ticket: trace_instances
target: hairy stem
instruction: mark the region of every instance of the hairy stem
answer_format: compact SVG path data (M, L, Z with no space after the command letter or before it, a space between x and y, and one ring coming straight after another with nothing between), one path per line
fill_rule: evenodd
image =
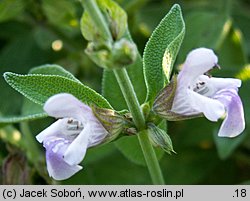
M125 68L121 68L123 69L118 69L114 70L114 73L126 102L130 112L131 112L134 122L138 130L142 130L145 129L145 122L144 117L134 90L131 82L127 72Z
M143 130L138 134L140 146L141 146L145 159L148 169L152 179L153 184L159 184L163 185L164 183L164 179L162 173L157 157L153 148L149 140L148 134L149 130Z

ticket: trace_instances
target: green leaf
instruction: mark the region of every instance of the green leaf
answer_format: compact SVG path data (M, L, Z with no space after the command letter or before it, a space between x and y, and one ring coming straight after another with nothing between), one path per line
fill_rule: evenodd
M38 112L40 113L29 114L17 116L13 116L7 117L9 116L0 117L0 128L8 124L21 122L22 121L27 121L43 118L47 117L47 114L44 112Z
M52 75L59 75L70 79L77 82L81 83L75 76L66 70L62 67L58 65L54 64L46 64L44 65L32 68L29 72L29 74L35 74ZM37 114L39 110L42 111L43 111L42 107L39 105L32 102L27 99L25 100L28 100L24 102L22 113L27 113L25 112L31 113L28 111L37 111Z
M129 137L123 137L116 141L115 143L117 147L125 157L129 159L130 161L135 163L136 164L146 166L146 165L143 153L140 147L139 140L138 142L137 136L131 136ZM159 148L155 148L156 154L157 154L157 158L159 159L163 156L164 152L160 149Z
M86 86L80 83L59 75L38 75L40 74L20 75L14 73L8 72L3 75L8 84L16 90L35 103L43 105L49 97L59 93L69 93L73 95L79 99L86 104L90 105L89 104L93 103L100 107L111 108L110 104L99 94L93 90Z
M6 21L19 15L24 10L25 6L25 2L22 0L2 0L0 3L0 22Z
M247 132L245 132L238 136L234 138L218 137L217 132L214 132L214 138L218 153L218 154L221 159L226 159L231 156L231 155L238 146L243 142L247 135Z
M145 48L143 58L143 63L146 82L148 90L147 99L148 101L152 101L160 90L164 87L165 81L169 82L172 69L181 44L184 37L185 31L185 25L182 16L181 9L179 5L174 5L167 15L161 21L152 34Z
M52 75L57 75L62 76L66 78L68 78L74 81L81 83L76 77L62 67L58 65L54 64L47 64L45 65L44 65L32 68L29 72L29 74L35 74Z
M47 113L43 112L42 106L27 100L24 101L22 116L2 117L0 117L0 122L1 122L0 126L2 126L8 123L14 123L22 121L31 120L47 117ZM29 74L34 74L53 75L59 75L72 80L73 81L80 83L81 82L77 79L70 73L60 66L56 65L41 65L43 66L36 67L30 70Z
M78 79L74 77L71 73L67 71L62 67L58 65L54 64L47 64L45 65L44 65L32 68L29 72L29 74L33 74L52 75L59 75L77 82L81 83ZM25 98L22 109L22 115L32 115L31 118L33 115L37 116L41 116L39 115L45 114L41 105L39 105ZM33 117L32 120L34 119Z
M35 103L25 98L23 103L22 110L22 115L18 116L6 116L0 117L0 127L10 123L15 123L23 121L33 120L41 118L47 117L47 115L43 110L42 106ZM44 65L33 68L30 70L29 74L34 74L53 75L59 75L72 80L80 83L81 82L70 73L60 66L58 65L52 65L46 64L48 65Z

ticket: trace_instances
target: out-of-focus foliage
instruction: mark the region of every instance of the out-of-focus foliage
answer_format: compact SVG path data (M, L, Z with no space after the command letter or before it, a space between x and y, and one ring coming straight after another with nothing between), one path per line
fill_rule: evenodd
M152 32L174 3L179 3L182 9L186 28L186 34L174 67L176 72L190 50L201 46L213 48L219 57L220 71L211 72L216 76L241 78L243 82L239 92L244 105L246 122L246 131L235 140L226 139L217 137L217 132L221 122L212 123L204 118L168 123L168 133L172 140L174 149L178 154L168 155L164 154L160 161L164 176L167 184L230 184L247 183L250 179L250 95L249 91L250 87L249 63L250 55L250 0L185 0L181 1L165 0L116 0L127 11L131 35L141 54ZM44 64L59 64L77 77L81 81L101 94L102 69L96 67L94 63L90 61L84 52L87 43L81 35L79 23L83 11L80 2L76 0L51 1L47 0L1 0L0 5L0 73L2 74L7 71L23 74L27 74L32 67ZM47 118L19 124L1 125L0 130L0 161L1 171L0 178L2 183L42 184L55 182L49 179L45 167L43 147L35 140L35 136L52 122L51 118ZM150 184L150 178L143 161L138 162L136 157L142 153L134 153L134 158L128 161L113 142L96 148L90 148L83 163L85 169L70 179L62 182L64 184ZM0 102L0 116L23 115L27 112L26 108L32 106L32 110L42 112L41 107L35 105L10 88L5 82L3 78L0 78L1 95ZM24 170L16 176L15 168ZM36 147L31 147L27 142L31 140ZM120 102L114 100L117 109ZM139 144L135 143L127 146L136 146ZM126 140L124 137L119 140Z

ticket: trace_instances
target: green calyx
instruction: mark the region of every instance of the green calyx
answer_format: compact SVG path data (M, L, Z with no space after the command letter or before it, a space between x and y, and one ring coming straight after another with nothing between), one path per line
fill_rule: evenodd
M171 82L162 89L157 96L153 104L153 106L152 110L158 115L169 120L170 117L171 119L170 110L171 110L175 95L177 86L177 77L175 74L172 78Z
M110 142L116 139L123 131L124 130L127 123L125 118L112 109L100 108L94 105L91 106L91 107L94 114L108 132L109 133L106 137L103 142L104 143Z
M155 124L150 123L148 124L149 134L149 138L151 142L154 146L162 148L163 150L169 154L173 153L177 153L173 150L173 148L172 142L170 136L163 130L154 125Z

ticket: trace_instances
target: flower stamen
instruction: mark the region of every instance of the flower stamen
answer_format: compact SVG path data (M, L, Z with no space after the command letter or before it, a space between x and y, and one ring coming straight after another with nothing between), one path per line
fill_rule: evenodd
M207 87L205 82L203 81L199 81L198 83L197 81L195 88L194 86L193 91L198 93L202 95L203 95L209 92L209 88Z
M71 118L69 118L67 122L67 130L70 131L81 131L84 127L82 123L82 122L79 121L75 119Z

